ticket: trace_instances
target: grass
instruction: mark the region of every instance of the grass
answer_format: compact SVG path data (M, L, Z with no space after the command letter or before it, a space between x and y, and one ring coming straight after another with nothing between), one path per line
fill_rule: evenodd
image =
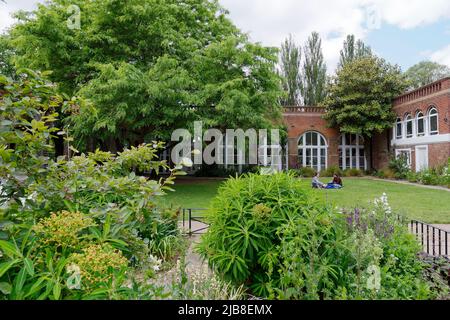
M442 190L429 189L416 186L399 184L387 181L376 181L365 178L348 178L344 180L345 189L339 190L312 190L324 201L339 207L351 208L368 206L369 202L379 197L385 192L388 196L389 202L394 211L410 218L415 219L429 223L435 223L450 224L450 192ZM211 200L217 194L217 189L223 181L211 180L187 180L181 182L175 186L176 192L168 195L165 200L166 204L188 208L208 208ZM302 183L306 188L310 189L310 179L302 179ZM328 178L321 179L324 183L328 182Z

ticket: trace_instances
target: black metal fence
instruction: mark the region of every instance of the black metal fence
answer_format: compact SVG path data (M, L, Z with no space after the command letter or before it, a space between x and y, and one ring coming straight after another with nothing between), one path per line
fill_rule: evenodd
M201 234L205 233L209 226L205 218L205 214L208 209L198 208L183 208L182 211L182 226L185 233L190 236L195 235Z
M427 224L416 220L412 220L409 226L411 233L413 233L421 244L424 252L430 255L435 256L445 256L449 257L450 237L450 232L447 231L432 225Z

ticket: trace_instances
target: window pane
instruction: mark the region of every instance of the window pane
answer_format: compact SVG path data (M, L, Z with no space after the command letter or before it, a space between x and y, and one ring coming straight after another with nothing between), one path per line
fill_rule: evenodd
M312 134L313 133L310 132L306 133L306 145L308 145L308 146L312 145Z
M436 116L432 116L434 117L430 117L430 130L432 134L437 134L438 128L438 123L437 119L438 120Z
M318 144L318 134L316 133L312 133L312 145L317 146Z
M343 166L343 153L341 147L339 150L339 165L340 169L344 170L342 169L344 169Z
M397 123L396 135L398 139L402 138L402 125L401 123Z
M326 143L324 138L322 137L320 137L321 145L322 146L326 146Z
M311 149L306 149L306 161L305 166L311 166Z
M412 121L408 121L407 124L407 136L409 137L413 135L413 126Z
M423 134L424 132L424 120L423 118L419 118L417 124L417 130L418 134Z
M352 166L350 167L355 168L356 168L357 164L357 161L356 148L353 148L351 149L352 153L351 151L352 157Z
M299 141L299 145L302 146L304 143L304 137L302 136Z
M304 155L303 149L299 149L299 162L301 166L304 166L303 159L303 153Z

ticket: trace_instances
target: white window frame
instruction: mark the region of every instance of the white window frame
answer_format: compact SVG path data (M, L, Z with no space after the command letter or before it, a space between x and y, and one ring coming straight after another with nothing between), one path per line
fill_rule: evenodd
M418 111L416 114L416 136L419 137L425 136L427 131L426 118L427 118L423 112L422 111ZM419 133L419 121L422 120L423 122L423 132ZM419 116L420 115L422 116Z
M359 135L356 135L356 145L351 145L347 144L346 138L346 134L342 134L339 138L339 149L342 159L342 168L340 165L341 170L352 169L356 169L361 170L360 162L360 158L361 150L364 150L364 170L367 170L367 155L365 151L365 147L364 144L360 144L360 138L363 138ZM348 149L353 150L351 149L356 149L356 164L354 164L350 156L350 163L348 166L346 159L346 154Z
M328 167L328 144L327 140L324 135L319 132L315 131L307 131L300 136L297 143L298 147L298 152L297 152L299 159L300 157L300 150L302 150L302 159L300 161L301 166L305 167L307 161L306 150L309 149L311 150L316 149L318 153L317 157L318 159L318 166L317 171L326 170ZM306 135L309 133L317 134L317 145L306 145ZM322 166L321 157L322 159L321 152L323 149L325 152L325 160L324 167L322 170ZM321 137L325 141L325 145L320 145ZM310 167L316 169L311 161ZM302 139L303 137L303 144L299 144Z
M401 118L397 118L397 120L395 124L395 131L394 129L395 134L395 138L398 139L402 139L403 137L403 132L404 124ZM398 125L400 125L400 131L398 131Z
M439 115L438 111L436 107L432 106L429 110L427 116L429 125L428 128L428 134L432 136L433 135L438 135L439 133ZM432 131L431 128L431 117L436 118L437 129L436 131ZM431 113L433 110L437 112L431 116Z
M408 138L413 138L414 136L415 127L414 124L414 120L410 113L405 116L405 122L404 120L405 126L405 137ZM408 126L410 122L411 124L411 134L408 134Z
M397 149L396 148L395 153L397 159L398 157L401 153L405 153L406 152L408 154L407 159L407 163L410 169L411 167L412 169L412 149L410 148L404 148L402 149Z

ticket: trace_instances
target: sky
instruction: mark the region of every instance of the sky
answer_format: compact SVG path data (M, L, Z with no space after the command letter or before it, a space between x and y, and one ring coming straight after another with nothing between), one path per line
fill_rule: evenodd
M267 46L279 46L290 33L301 46L312 31L317 31L321 35L324 56L328 66L329 72L335 68L339 59L339 52L347 34L353 34L364 41L376 53L390 62L401 66L405 70L419 61L430 60L450 66L450 0L291 0L219 0L222 6L229 11L231 20L243 31L249 34L251 40ZM29 10L34 8L39 0L5 0L6 4L0 1L0 30L4 30L14 22L11 13L20 9Z

